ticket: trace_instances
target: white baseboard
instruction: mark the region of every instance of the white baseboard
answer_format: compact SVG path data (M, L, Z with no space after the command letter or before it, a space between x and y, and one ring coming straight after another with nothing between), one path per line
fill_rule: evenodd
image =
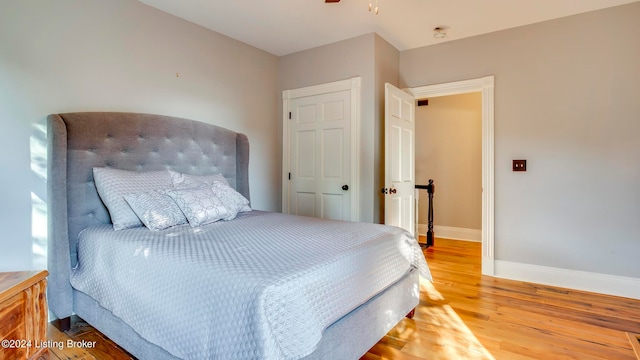
M477 229L472 229L452 227L434 225L434 234L436 237L456 240L461 240L477 242L482 242L482 234L481 230ZM424 236L425 236L427 232L428 226L427 224L418 224L418 234Z
M494 264L495 268L494 276L496 277L548 285L585 291L636 299L640 299L640 278L636 278L572 270L527 264L499 260L495 260Z

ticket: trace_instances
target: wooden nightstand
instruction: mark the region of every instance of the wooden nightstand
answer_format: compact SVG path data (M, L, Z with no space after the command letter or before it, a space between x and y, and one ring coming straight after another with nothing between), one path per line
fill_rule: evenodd
M0 342L0 359L40 359L48 358L47 339L48 313L46 298L46 278L49 272L44 271L0 272Z

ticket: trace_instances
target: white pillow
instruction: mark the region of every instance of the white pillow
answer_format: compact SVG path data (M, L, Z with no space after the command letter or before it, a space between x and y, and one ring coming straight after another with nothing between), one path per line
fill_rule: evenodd
M222 174L196 175L185 174L169 170L171 181L173 188L181 189L184 188L192 188L197 187L203 184L207 184L211 185L215 181L219 181L224 183L228 185L228 181L224 177Z
M204 185L196 188L178 189L169 190L165 193L171 197L182 211L188 220L190 226L195 227L220 220L229 216L229 211L220 200L213 192L210 186Z
M229 215L223 219L226 220L233 220L239 212L245 212L253 210L249 206L249 201L237 191L221 181L214 181L211 186L213 192L222 202L229 212Z
M187 219L181 210L172 198L166 194L166 190L150 190L152 191L134 193L123 196L127 202L145 226L151 230L162 230L170 227L187 223Z
M168 170L153 171L145 172L129 171L110 168L93 168L93 174L96 187L100 197L107 208L110 215L114 230L119 230L132 227L142 226L143 224L135 213L125 200L124 196L128 194L156 189L162 190L170 188L171 184L171 178Z

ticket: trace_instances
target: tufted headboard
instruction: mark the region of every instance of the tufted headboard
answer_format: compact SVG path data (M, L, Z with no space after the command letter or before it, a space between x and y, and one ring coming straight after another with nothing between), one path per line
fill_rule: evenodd
M246 136L220 127L195 121L173 117L147 114L107 112L91 113L70 113L48 115L48 201L49 239L48 252L49 284L48 289L49 307L59 319L73 314L73 301L70 281L70 272L77 262L76 246L78 233L87 226L111 223L109 215L98 194L93 179L92 167L110 167L133 171L146 171L168 169L191 174L202 174L221 173L237 191L249 199L248 170L249 144Z

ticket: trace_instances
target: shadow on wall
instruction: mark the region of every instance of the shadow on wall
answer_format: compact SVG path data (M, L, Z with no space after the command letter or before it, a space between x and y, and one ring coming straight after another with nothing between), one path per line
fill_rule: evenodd
M46 116L33 124L30 139L30 150L32 182L31 201L32 205L31 216L32 252L32 269L46 269L47 267L47 203L47 131Z

